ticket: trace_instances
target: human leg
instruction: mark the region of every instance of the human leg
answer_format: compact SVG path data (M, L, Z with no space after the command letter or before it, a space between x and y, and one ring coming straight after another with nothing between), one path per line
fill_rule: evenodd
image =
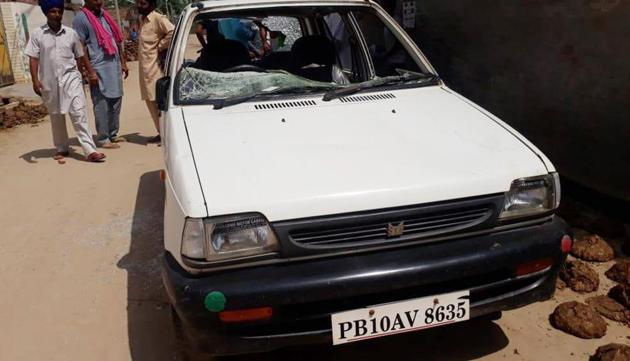
M91 87L91 95L93 104L93 108L95 119L97 134L97 143L100 147L110 142L109 135L110 132L109 128L108 111L108 106L107 99L101 92L97 85L96 87Z
M87 109L84 105L82 106L80 99L74 99L69 111L69 115L77 137L78 141L81 146L86 157L87 157L91 154L96 152L96 146L94 143L88 124ZM84 100L82 104L85 104Z
M122 101L122 97L117 98L107 98L108 114L109 136L110 141L114 141L118 137L119 127L119 123Z
M145 102L149 111L157 131L160 132L159 125L159 110L157 107L157 103L154 101L149 100L145 100Z
M66 129L65 116L62 114L50 114L52 134L53 138L53 143L55 147L57 153L67 153L69 149L68 140L67 127Z

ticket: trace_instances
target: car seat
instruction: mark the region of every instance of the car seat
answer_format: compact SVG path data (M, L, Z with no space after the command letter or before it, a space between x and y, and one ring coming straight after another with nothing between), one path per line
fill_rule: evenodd
M336 57L334 45L329 39L319 35L303 36L296 40L291 49L291 72L297 75L310 79L323 82L332 82L332 67L335 62Z

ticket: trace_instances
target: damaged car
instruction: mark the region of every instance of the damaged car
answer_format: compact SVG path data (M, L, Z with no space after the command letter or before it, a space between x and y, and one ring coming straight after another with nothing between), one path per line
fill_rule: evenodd
M165 168L164 253L162 275L179 338L190 358L265 351L289 345L323 342L337 345L461 322L477 317L498 317L500 312L552 297L557 276L571 244L566 225L555 213L560 201L560 182L554 166L535 146L507 124L448 87L405 31L375 2L362 0L318 1L216 0L189 5L180 17L167 59L165 75L156 86L157 101L162 112L161 130Z

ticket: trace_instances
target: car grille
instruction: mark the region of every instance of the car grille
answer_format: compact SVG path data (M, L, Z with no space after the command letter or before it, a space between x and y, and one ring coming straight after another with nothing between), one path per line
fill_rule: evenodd
M352 245L359 246L363 244L391 240L396 240L401 237L415 236L416 238L429 237L462 230L481 223L491 215L492 210L489 206L461 210L447 211L439 213L406 218L394 218L384 221L358 226L351 226L329 229L322 229L311 231L294 231L290 233L290 239L297 244L319 247L327 247L343 245Z
M383 209L273 222L272 225L282 245L280 252L281 257L296 259L303 257L349 254L363 251L368 252L376 249L397 247L412 244L442 241L490 229L496 226L499 210L503 206L504 194L489 195L439 202Z

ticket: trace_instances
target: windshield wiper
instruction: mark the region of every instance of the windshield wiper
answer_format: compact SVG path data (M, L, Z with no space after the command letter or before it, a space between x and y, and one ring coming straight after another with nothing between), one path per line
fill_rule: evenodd
M224 107L230 106L242 103L250 100L259 96L273 95L286 94L304 94L316 91L320 91L324 90L319 88L303 87L299 87L297 88L282 88L267 92L258 93L250 95L244 96L227 98L223 99L215 99L211 101L214 107L213 109L216 110L222 109Z
M378 87L394 83L402 83L411 81L434 82L439 78L434 74L413 72L404 70L396 69L397 72L402 75L394 76L390 76L381 78L377 78L343 88L334 89L325 93L322 99L324 101L329 101L341 97L350 95L364 90Z

